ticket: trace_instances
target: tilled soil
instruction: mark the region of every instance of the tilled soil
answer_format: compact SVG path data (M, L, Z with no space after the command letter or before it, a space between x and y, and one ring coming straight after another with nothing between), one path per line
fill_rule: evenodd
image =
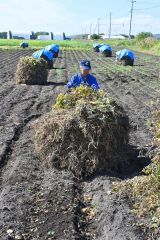
M160 104L160 81L159 77L160 57L153 56L136 52L136 57L135 66L131 67L124 67L115 64L115 57L109 58L102 57L99 53L95 53L91 51L78 51L73 50L61 51L59 56L54 64L54 69L50 70L48 78L48 84L44 86L37 85L33 86L19 85L15 84L14 74L18 60L21 56L31 55L34 50L26 50L0 50L0 167L0 239L4 240L9 239L14 239L15 235L20 235L21 239L34 240L54 239L61 240L81 239L88 240L96 239L101 240L148 240L147 234L140 231L136 225L136 219L127 201L120 199L112 190L112 183L115 181L122 181L127 177L132 177L138 174L144 165L149 163L148 153L152 146L152 135L149 129L151 116L153 111L159 108ZM78 71L78 62L85 58L91 60L93 74L96 76L101 88L109 94L119 103L124 107L130 119L131 128L129 145L124 155L131 163L124 170L119 173L108 172L100 176L95 176L83 182L78 182L69 172L59 171L55 169L45 169L36 155L33 140L34 136L32 128L32 122L43 114L50 111L52 102L54 101L58 93L65 91L65 84L72 74ZM9 229L13 230L12 238L6 233ZM158 239L155 235L154 240Z

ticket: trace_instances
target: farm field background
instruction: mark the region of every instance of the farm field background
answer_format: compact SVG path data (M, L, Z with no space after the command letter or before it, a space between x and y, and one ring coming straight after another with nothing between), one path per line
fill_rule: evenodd
M94 53L91 48L93 43L87 41L82 44L77 42L67 41L60 45L65 48L60 51L59 57L55 61L53 69L49 71L48 82L47 86L35 86L15 85L14 75L19 58L23 56L31 55L35 49L27 49L23 50L17 49L0 49L0 133L1 137L0 141L1 149L0 155L1 173L0 171L1 191L0 235L4 240L8 226L14 227L19 226L18 230L26 235L26 239L30 239L31 236L40 240L49 239L45 236L54 235L55 239L63 240L80 239L90 239L105 240L106 234L111 239L118 240L129 239L136 240L145 239L145 233L139 231L135 224L135 218L125 201L118 198L112 191L112 182L122 179L126 176L131 177L139 173L144 165L148 163L149 158L147 154L152 145L152 135L150 129L149 131L152 112L160 108L160 88L159 79L160 57L136 52L135 63L133 67L125 67L115 64L115 53L119 46L113 48L113 58L104 58L98 53ZM70 173L62 171L44 169L39 162L34 149L32 126L33 121L45 113L50 111L51 105L55 100L58 94L65 91L65 86L72 74L78 71L79 65L79 61L86 58L91 60L92 72L96 77L102 89L123 106L129 117L131 126L129 148L126 150L125 157L133 160L133 166L127 166L123 173L121 173L117 176L113 173L109 173L109 176L98 176L81 183L77 182ZM80 209L88 204L84 202L88 195L91 197L89 208L96 212L96 219L86 221L81 213ZM33 48L42 47L38 41L35 41ZM14 40L10 46L14 46L18 43ZM0 45L6 46L0 40Z
M156 55L160 55L160 40L150 39L147 40L147 42L140 40L140 41L136 39L129 40L127 39L123 40L117 39L110 39L106 40L67 40L63 41L45 40L26 40L29 44L29 48L38 48L36 49L42 48L50 44L55 44L53 43L59 44L60 47L64 49L91 49L94 42L103 42L108 44L114 47L120 47L120 49L124 48L128 48L136 51L140 51ZM8 39L0 39L0 48L3 49L20 49L19 44L24 40Z

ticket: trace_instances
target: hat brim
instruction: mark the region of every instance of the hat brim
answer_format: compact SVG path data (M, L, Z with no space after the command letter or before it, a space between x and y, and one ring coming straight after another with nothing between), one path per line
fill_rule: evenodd
M91 70L91 68L87 66L83 66L79 65L81 66L79 67L85 70Z

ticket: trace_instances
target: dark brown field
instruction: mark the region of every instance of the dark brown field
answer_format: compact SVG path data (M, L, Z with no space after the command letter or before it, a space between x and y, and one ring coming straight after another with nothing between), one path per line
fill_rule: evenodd
M148 154L152 147L152 135L149 129L151 122L152 112L160 107L160 80L159 76L160 62L160 57L153 56L136 52L135 66L131 67L125 67L116 65L114 56L110 58L104 58L101 54L90 51L81 51L75 50L61 51L54 65L54 68L49 72L48 83L46 86L34 85L36 86L16 85L14 75L17 63L21 56L31 55L34 50L0 50L0 191L0 239L4 240L8 239L7 229L13 229L13 235L23 235L25 240L43 240L47 239L68 240L94 240L148 240L147 233L142 232L136 225L136 219L127 201L121 199L112 192L112 182L119 180L122 181L126 177L132 177L139 174L144 165L149 164L149 159ZM45 169L36 155L34 147L33 138L32 122L46 112L50 111L52 102L55 100L58 93L65 91L65 84L72 74L78 71L78 62L86 58L91 60L92 68L92 73L96 76L101 88L123 106L129 117L131 126L130 139L129 145L124 155L134 163L126 167L123 172L116 173L110 172L99 176L95 176L83 182L79 182L68 172L59 171L55 169ZM154 240L159 239L154 236Z

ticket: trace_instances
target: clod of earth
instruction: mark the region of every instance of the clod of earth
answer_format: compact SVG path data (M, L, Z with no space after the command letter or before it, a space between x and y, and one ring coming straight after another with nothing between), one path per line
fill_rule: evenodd
M77 177L81 179L91 175L96 172L102 172L108 170L119 170L119 168L125 165L123 158L121 160L120 153L124 145L128 143L129 126L129 122L128 118L121 107L117 105L114 101L104 96L97 96L96 100L94 90L85 90L90 92L90 101L79 97L82 96L82 87L80 87L70 93L66 97L65 105L59 105L65 108L68 102L69 107L71 102L73 107L66 109L62 108L58 109L56 104L52 112L45 115L36 121L34 125L35 135L35 145L37 152L44 163L49 166L53 166L59 169L68 169ZM75 94L76 96L76 105L73 104L73 97L75 101ZM91 99L91 94L94 98ZM77 97L77 91L79 95Z
M33 85L38 84L43 85L47 83L48 72L47 67L47 63L44 59L40 58L41 59L36 59L26 56L28 57L23 57L19 60L16 71L15 75L15 79L17 84L24 84Z

